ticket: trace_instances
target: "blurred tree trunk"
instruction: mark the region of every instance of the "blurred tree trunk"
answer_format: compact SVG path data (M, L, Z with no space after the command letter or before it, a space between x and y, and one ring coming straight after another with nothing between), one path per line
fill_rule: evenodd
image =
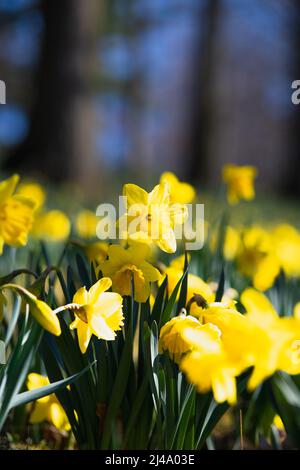
M210 142L214 111L214 101L213 97L215 72L217 64L216 55L216 44L218 37L217 33L221 7L221 0L206 0L206 6L202 14L201 25L199 29L198 44L195 45L194 60L194 85L192 88L191 105L192 111L190 131L190 137L188 141L187 155L189 156L189 165L188 176L192 182L198 179L204 182L207 175L210 156Z
M286 178L283 178L282 185L287 195L300 197L300 186L299 182L300 166L300 105L291 105L292 109L289 126L289 132L288 145L289 143L288 153L289 157L287 163L287 173ZM295 80L300 80L300 4L299 0L293 0L293 4L291 10L292 15L290 31L291 31L292 52L290 80L291 84Z
M57 1L41 0L41 6L45 27L41 55L36 84L36 93L32 110L29 134L25 140L6 161L6 169L17 171L28 174L41 174L56 182L71 180L86 182L95 174L95 165L94 150L92 144L92 134L94 123L91 92L91 85L95 63L95 52L98 12L98 0L63 0Z

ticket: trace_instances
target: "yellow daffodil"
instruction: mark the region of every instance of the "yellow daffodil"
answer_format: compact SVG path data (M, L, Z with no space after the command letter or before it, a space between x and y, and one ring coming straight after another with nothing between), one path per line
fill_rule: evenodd
M23 299L29 306L29 312L43 328L51 333L56 336L59 336L61 333L61 329L59 321L57 317L56 311L53 311L47 303L43 301L38 299L35 295L23 287L15 284L5 284L0 287L1 291L7 289L12 290L20 294Z
M210 323L203 325L198 320L191 316L179 315L168 322L163 326L160 333L159 346L160 353L167 350L172 358L178 363L181 370L186 374L188 381L196 385L199 392L206 393L212 388L215 400L220 403L227 401L232 404L236 402L236 383L235 378L241 371L228 357L222 346L220 330L214 325Z
M182 314L173 318L163 326L160 332L159 345L159 351L162 352L167 350L172 358L178 363L182 356L193 349L193 343L190 341L186 332L190 330L195 330L200 331L199 336L202 340L202 347L210 349L212 341L220 338L217 329L210 325L202 325L195 317Z
M236 378L237 372L234 366L232 366L228 363L226 355L222 351L213 353L203 353L196 350L185 356L180 364L181 369L186 375L188 380L197 386L197 390L201 393L208 393L212 388L215 400L219 403L226 401L231 404L236 404Z
M292 277L296 277L300 276L300 232L290 225L286 224L282 224L273 229L271 234L275 252L281 266L287 276Z
M257 331L259 329L264 332L266 337L264 346L257 349L257 358L249 384L250 389L255 388L262 380L271 375L277 370L281 370L291 374L300 374L300 320L296 317L279 317L271 303L265 295L251 288L247 288L241 295L241 300L247 311L245 317L249 324L254 325ZM257 338L253 337L253 347L255 348Z
M54 394L52 394L39 399L34 403L34 407L30 415L29 421L33 424L42 422L47 421L52 424L58 429L64 431L69 431L71 428L70 424L62 406L61 405ZM48 378L37 373L29 373L27 380L27 389L32 390L49 385L49 382Z
M13 175L12 177L0 183L0 255L3 251L3 245L6 244L17 247L26 245L29 232L32 226L35 203L26 197L14 193L19 180L19 175Z
M46 241L59 242L64 241L69 235L71 228L71 224L69 219L65 213L59 210L49 210L51 211L41 213L37 215L33 228L32 233L36 238L41 239Z
M221 333L222 342L224 349L228 355L240 370L250 366L255 362L255 356L252 349L254 338L256 334L256 344L263 344L265 337L263 333L259 336L260 330L253 325L251 325L244 315L240 314L236 309L229 308L225 305L221 303L216 302L211 304L210 304L208 308L203 310L203 314L202 318L204 323L208 322L214 324L220 329Z
M44 204L46 198L46 194L42 186L39 184L35 182L24 182L19 185L18 189L17 194L25 197L34 201L36 210L40 209Z
M237 265L239 270L245 275L251 278L255 288L263 291L269 289L273 284L275 279L278 275L280 271L280 265L277 257L274 251L274 246L272 238L268 232L259 226L252 226L244 231L242 235L242 246L237 258Z
M234 260L240 251L241 247L241 236L240 231L235 228L231 226L227 226L225 232L224 242L223 249L223 254L224 258L230 261ZM214 253L216 249L218 241L218 235L216 231L212 235L210 242L210 247Z
M122 298L118 293L112 292L105 292L111 287L112 283L111 279L107 278L102 278L88 290L84 287L80 288L75 294L73 298L73 303L69 306L75 313L75 319L70 326L71 329L77 329L78 340L81 351L85 354L93 333L99 339L103 339L109 341L114 340L116 335L115 331L120 330L123 323Z
M84 246L84 251L91 262L95 261L95 262L99 264L104 262L106 260L109 247L109 244L104 242L93 242L95 243L90 243Z
M108 250L108 260L105 261L99 266L104 276L109 276L112 280L112 286L114 291L122 295L131 295L132 291L132 280L133 278L134 290L134 297L137 302L146 302L150 294L150 283L158 281L161 276L159 271L146 261L150 252L149 247L146 245L139 244L136 246L132 246L126 249L119 245L111 245Z
M158 185L149 193L135 184L125 184L123 190L123 194L126 198L126 214L120 219L119 224L126 222L127 228L127 235L130 241L149 244L153 243L160 247L164 252L173 253L176 251L176 239L174 229L176 225L183 224L187 217L187 208L182 204L172 204L170 198L169 183L162 183ZM122 234L125 231L121 229Z
M231 404L236 403L236 377L241 371L240 365L229 357L223 347L219 329L215 325L208 324L196 329L188 328L183 331L183 338L190 346L191 351L186 354L180 362L179 367L186 375L188 380L195 385L200 393L206 393L212 388L215 400L219 403L227 401Z
M164 172L161 176L160 183L168 183L170 188L170 202L175 203L187 204L192 202L195 198L196 192L192 185L188 184L189 183L179 181L177 177L174 173L170 172Z
M94 212L93 212L89 210L83 210L77 215L76 222L76 229L79 236L85 239L95 238L96 236L96 228L99 221L99 219Z
M254 180L257 174L257 169L252 166L238 166L231 164L226 164L223 168L223 179L227 186L227 194L228 202L233 205L238 203L242 199L249 201L255 198Z

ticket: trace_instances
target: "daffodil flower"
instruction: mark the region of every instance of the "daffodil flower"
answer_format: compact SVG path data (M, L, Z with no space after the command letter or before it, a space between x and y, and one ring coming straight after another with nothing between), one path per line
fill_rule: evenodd
M161 329L159 340L159 351L162 352L167 350L174 361L179 362L183 355L195 348L195 342L192 341L188 335L188 333L195 331L199 332L198 339L202 338L197 345L198 350L201 344L203 349L207 350L208 349L214 348L215 341L219 342L219 332L217 328L209 324L203 325L194 317L189 315L181 314L168 321Z
M160 272L148 262L145 260L150 254L150 248L146 245L139 244L136 246L125 249L118 245L111 245L108 250L108 260L105 261L99 266L104 276L109 276L112 280L112 289L122 295L126 295L130 296L132 293L132 279L134 286L134 297L137 302L146 302L150 294L150 283L158 281L161 276Z
M35 238L47 241L54 242L60 242L65 240L69 235L71 228L71 224L69 219L67 215L63 212L59 210L41 211L36 217L33 226L32 230L32 234Z
M214 325L210 323L203 325L195 318L191 316L180 315L173 318L163 326L160 333L159 346L160 353L167 350L172 358L178 363L181 370L186 374L188 381L196 385L197 389L200 393L207 393L212 389L215 400L220 403L227 401L233 405L236 401L236 381L235 377L240 373L240 369L239 365L230 359L223 347L222 343L220 330Z
M165 183L166 181L169 185L170 191L170 199L172 203L176 203L185 204L191 203L195 198L196 192L192 185L185 182L181 182L174 173L170 172L164 172L160 178L160 183Z
M229 404L235 404L237 399L236 384L236 377L240 372L228 357L220 345L219 349L215 351L209 352L194 350L183 358L180 364L180 369L186 374L188 381L196 385L197 389L200 393L207 393L212 389L216 402L221 403L228 401Z
M241 273L252 279L254 287L259 290L265 291L272 286L280 271L280 265L279 260L274 249L274 243L271 235L268 231L257 225L254 225L244 230L241 235L241 244L239 252L236 259L238 268Z
M76 226L76 230L78 234L81 238L87 239L91 239L96 237L96 230L99 219L94 212L93 212L89 210L82 210L77 215L75 224Z
M233 205L238 203L242 199L249 201L255 198L254 180L257 174L257 169L252 166L238 166L231 164L226 164L223 168L223 179L227 186L227 194L228 202Z
M18 195L22 196L31 200L34 201L35 205L35 210L39 210L44 204L46 198L46 194L45 191L41 185L36 182L23 182L18 186L17 195Z
M62 309L70 309L74 311L75 315L75 319L70 326L71 329L77 329L78 340L81 351L85 353L88 347L91 338L93 334L99 339L103 339L109 341L114 340L116 335L115 331L120 330L123 323L122 298L118 293L112 292L105 292L111 287L112 283L111 279L107 278L103 278L96 282L88 291L85 287L81 287L75 294L73 298L73 303L62 307Z
M26 245L29 232L32 226L35 206L35 202L27 197L20 195L14 193L19 180L19 175L13 175L12 177L0 183L0 255L3 251L3 245L6 244L17 247Z
M33 424L42 422L47 421L52 424L58 429L64 431L69 431L71 427L66 414L63 408L59 402L54 394L52 394L39 399L34 403L33 411L30 414L29 422ZM49 381L48 378L37 373L29 373L27 380L27 389L32 390L49 385Z
M271 232L272 241L274 249L278 262L288 277L300 277L300 232L294 227L288 224L280 224L275 227Z
M174 229L176 224L180 225L183 224L187 217L187 208L182 204L172 204L170 198L170 191L169 184L165 182L158 185L149 193L135 184L125 184L123 190L123 195L126 199L126 214L119 219L119 227L121 227L121 233L127 233L128 240L130 241L148 244L154 243L165 252L172 253L176 252L176 239ZM123 227L124 222L127 232Z
M241 300L247 311L246 317L249 322L264 331L268 338L270 346L267 351L257 350L257 359L252 376L249 383L249 388L253 389L263 380L267 377L273 374L276 370L280 370L292 375L300 374L300 321L297 315L297 309L295 309L294 316L288 317L279 317L272 304L266 296L252 288L248 288L241 294Z

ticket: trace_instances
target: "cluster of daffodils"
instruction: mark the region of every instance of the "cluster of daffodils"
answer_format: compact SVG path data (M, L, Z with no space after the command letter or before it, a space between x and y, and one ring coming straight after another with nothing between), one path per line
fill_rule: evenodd
M300 232L294 227L285 223L266 228L256 224L249 227L237 227L227 226L225 233L223 252L224 258L235 263L238 271L252 281L254 287L259 290L264 291L270 288L281 271L283 271L287 278L298 278L300 275ZM212 236L210 245L214 252L216 244L216 238Z
M37 183L24 183L18 184L20 179L18 175L14 175L0 183L0 253L2 255L4 244L14 247L26 246L29 234L38 239L44 239L52 241L60 241L66 239L69 235L71 226L69 219L64 212L57 210L53 210L47 211L44 206L46 195L44 189Z
M168 355L200 393L212 391L216 402L235 404L237 399L236 380L244 371L249 371L248 389L252 391L263 381L279 370L292 374L300 374L300 305L295 305L294 316L280 317L266 295L261 292L272 286L281 270L289 277L300 277L300 232L290 225L282 224L268 229L256 226L238 228L227 226L224 232L223 254L225 259L235 264L238 271L248 278L250 286L240 293L232 288L225 290L221 299L216 295L217 285L213 282L207 282L195 274L188 273L186 303L183 311L161 327L159 339L159 353ZM29 307L29 311L45 330L57 336L61 334L60 318L67 310L72 312L72 320L69 325L82 353L86 354L93 335L101 341L113 341L124 324L123 297L132 296L136 302L152 304L159 286L165 281L169 297L182 278L186 256L178 256L166 266L159 261L158 250L171 254L177 251L176 227L184 224L188 216L187 205L195 199L196 193L192 185L179 181L173 173L163 173L159 183L149 192L134 184L125 184L123 191L126 203L125 212L116 223L122 234L120 244L94 240L98 219L92 211L85 210L76 215L74 227L81 240L75 242L93 263L98 280L90 287L82 286L77 290L71 302L53 309L30 290L15 284L7 283L0 286L0 294L9 289L18 292ZM44 206L46 196L42 188L34 183L17 186L19 177L14 176L0 184L0 251L5 243L12 246L25 246L29 234L40 239L56 241L66 240L71 232L71 220L61 211L47 211ZM254 182L257 172L255 168L226 165L223 170L223 178L226 185L229 204L236 204L242 199L249 201L255 197ZM60 429L69 430L66 415L54 395L37 401L31 417L32 423L47 420ZM37 374L29 374L28 388L33 389L46 384L48 379ZM217 246L216 237L212 236L208 242L212 252ZM243 305L245 313L239 311L237 305Z
M246 314L241 314L234 308L230 308L226 302L201 302L201 316L182 314L172 319L162 327L160 335L160 351L167 351L187 377L189 381L196 385L199 392L205 393L212 389L216 401L221 403L227 400L231 404L236 403L236 377L248 369L252 370L248 383L248 388L251 392L264 380L278 370L284 371L290 374L300 374L300 327L299 306L295 307L294 317L279 317L269 300L265 295L252 288L247 288L241 295L241 301L246 310ZM195 294L194 301L198 302Z

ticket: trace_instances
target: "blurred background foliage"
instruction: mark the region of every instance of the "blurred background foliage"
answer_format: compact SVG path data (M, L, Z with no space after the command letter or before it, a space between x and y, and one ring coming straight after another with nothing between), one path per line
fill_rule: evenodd
M168 169L202 187L213 187L219 183L221 165L227 162L258 165L260 174L259 183L264 190L294 198L299 198L300 141L298 129L300 107L291 104L291 81L299 79L300 7L298 0L88 0L0 0L0 77L7 84L7 104L0 106L0 162L3 173L17 171L57 183L79 183L79 191L102 198L131 177L144 184L152 184L160 172Z

